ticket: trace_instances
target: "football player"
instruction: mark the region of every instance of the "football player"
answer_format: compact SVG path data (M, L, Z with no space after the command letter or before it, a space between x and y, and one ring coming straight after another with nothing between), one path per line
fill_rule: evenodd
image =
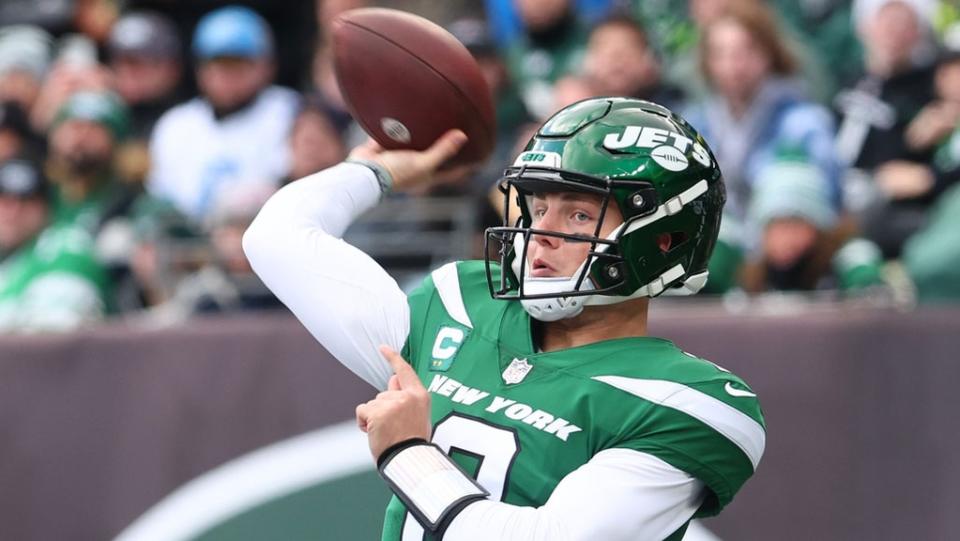
M255 270L330 353L381 392L357 409L358 424L366 433L380 472L395 494L386 513L383 540L596 540L681 539L691 518L718 514L755 470L765 447L764 421L755 394L739 377L662 339L647 336L648 299L663 294L691 294L703 287L725 197L721 173L705 142L682 118L656 104L632 99L596 98L569 106L544 123L499 183L506 197L519 206L519 216L485 232L495 260L450 263L436 270L408 297L371 258L339 239L349 224L389 190L402 191L419 188L466 141L463 132L448 132L426 151L385 151L372 142L355 150L347 162L295 182L273 195L244 237L245 250Z

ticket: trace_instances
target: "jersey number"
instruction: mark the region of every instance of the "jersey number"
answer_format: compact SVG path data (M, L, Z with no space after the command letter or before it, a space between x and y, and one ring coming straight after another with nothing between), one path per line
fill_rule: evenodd
M478 483L490 492L490 499L496 501L502 500L510 471L514 461L520 449L517 435L515 431L494 425L478 419L454 413L441 420L435 427L432 441L451 456L462 455L475 459L478 466L472 473L468 468L467 473L473 474ZM424 530L412 515L408 512L405 517L402 541L422 541L424 537Z

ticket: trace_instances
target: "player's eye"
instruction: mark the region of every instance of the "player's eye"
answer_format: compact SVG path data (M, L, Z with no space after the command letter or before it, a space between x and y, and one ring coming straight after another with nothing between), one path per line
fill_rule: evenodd
M539 207L541 208L534 208L532 212L532 216L536 219L542 219L546 212L545 208Z
M591 220L590 215L586 213L581 211L576 211L573 215L574 220L578 222L587 222Z

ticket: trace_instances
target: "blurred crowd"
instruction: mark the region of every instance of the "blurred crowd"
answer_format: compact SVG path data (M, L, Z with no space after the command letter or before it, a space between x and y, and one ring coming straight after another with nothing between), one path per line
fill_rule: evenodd
M444 252L443 257L481 257L480 230L496 221L501 203L494 184L538 124L562 107L591 96L618 95L648 99L678 110L708 140L724 173L729 197L707 287L713 293L781 291L828 292L839 297L894 291L925 303L960 300L960 113L960 8L946 0L490 0L436 6L430 14L462 41L478 61L497 104L498 144L489 162L447 179L424 198L394 199L387 214L356 226L355 241L399 265L433 265L414 252L436 250L438 238L455 238L461 253ZM243 232L265 200L279 187L341 161L365 136L350 117L336 83L327 29L342 10L376 4L415 10L417 2L348 0L257 3L84 0L41 2L10 0L0 5L0 332L68 329L105 318L122 317L148 324L178 323L197 314L279 308L279 304L252 273L239 245Z

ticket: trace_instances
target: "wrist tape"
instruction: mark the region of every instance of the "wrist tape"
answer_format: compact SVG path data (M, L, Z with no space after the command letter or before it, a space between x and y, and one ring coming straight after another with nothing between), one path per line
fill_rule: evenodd
M348 159L347 162L362 165L368 168L373 172L380 187L381 197L391 192L393 183L393 179L391 174L385 167L378 163L370 160L352 159Z
M413 439L399 443L386 450L378 460L378 470L393 491L422 526L433 533L441 533L457 514L470 503L486 498L490 494L468 475L437 446L422 439Z

